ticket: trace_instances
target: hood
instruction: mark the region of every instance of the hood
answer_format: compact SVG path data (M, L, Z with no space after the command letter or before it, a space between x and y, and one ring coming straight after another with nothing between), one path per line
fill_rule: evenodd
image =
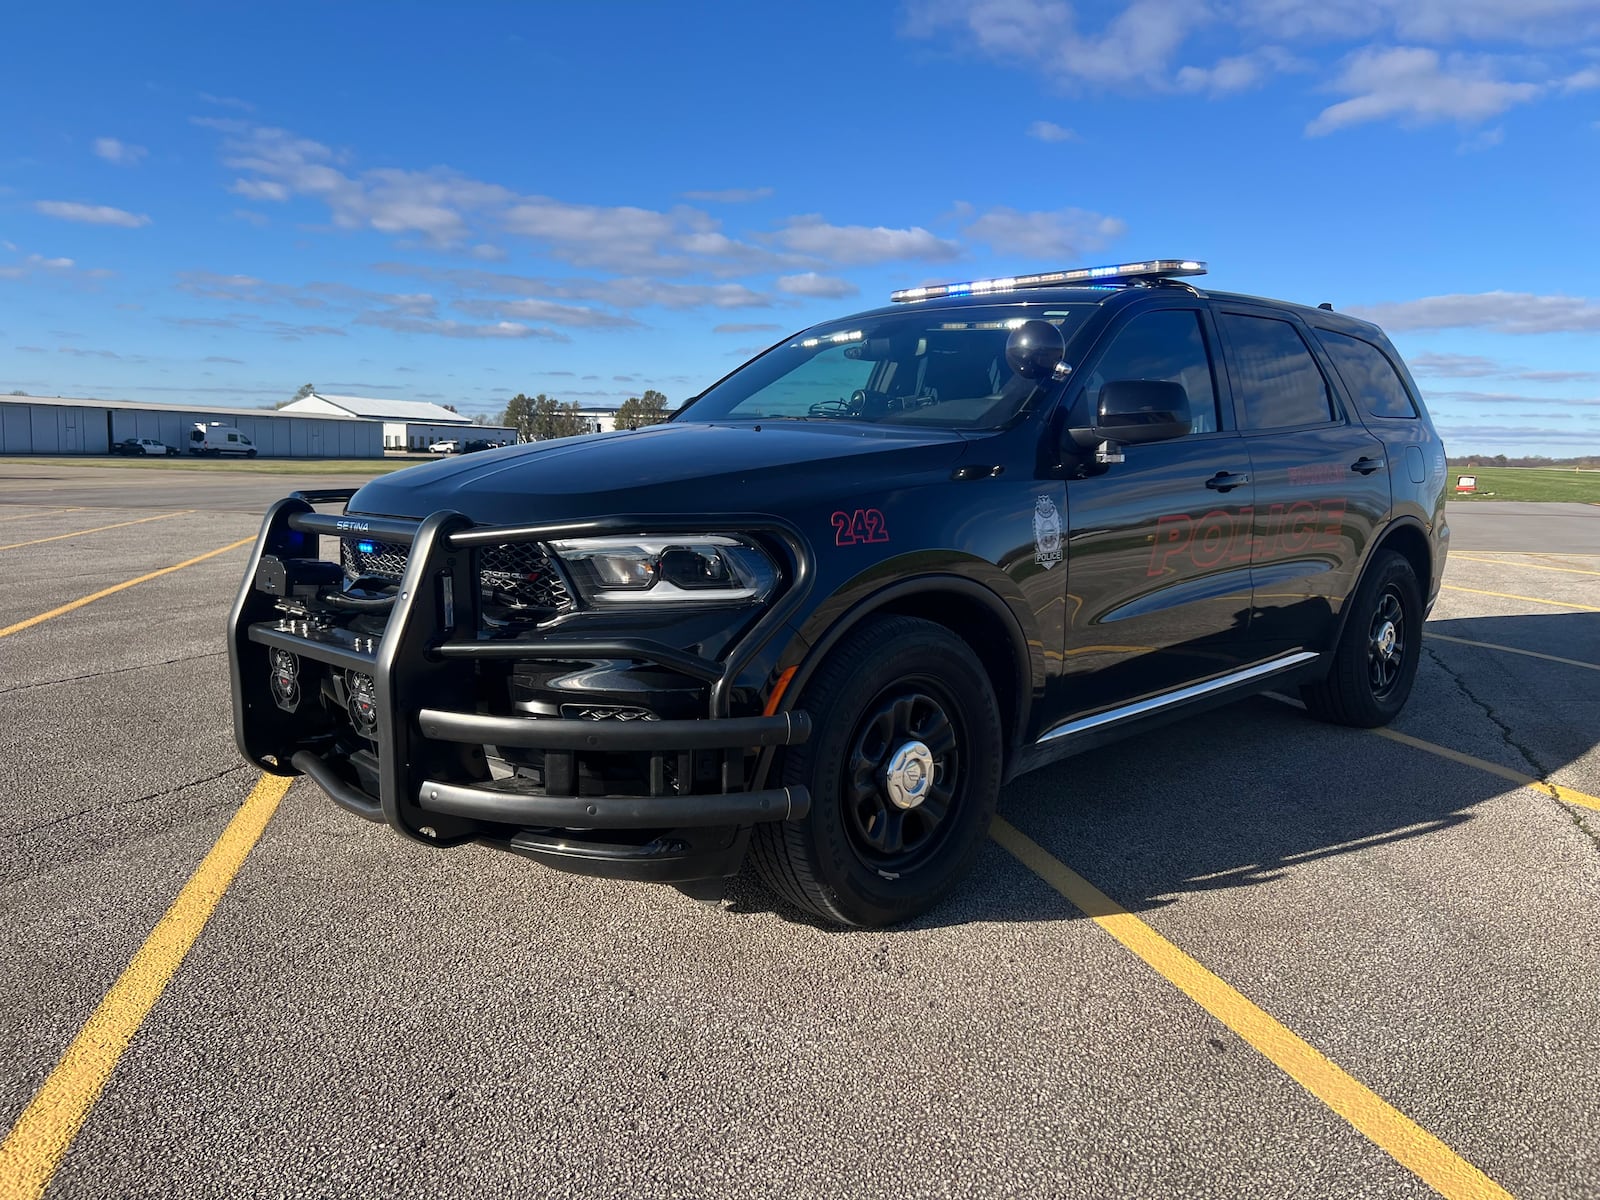
M348 505L351 513L419 518L441 509L453 509L485 524L549 522L612 514L646 515L703 512L781 512L789 506L943 478L968 445L960 433L833 421L787 421L718 424L668 423L637 430L525 444L408 468L377 478L359 490Z

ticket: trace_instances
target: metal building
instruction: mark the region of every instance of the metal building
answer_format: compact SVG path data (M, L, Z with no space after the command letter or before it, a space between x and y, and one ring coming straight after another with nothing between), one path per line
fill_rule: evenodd
M143 402L9 396L0 398L0 454L107 454L112 443L131 437L151 437L186 452L195 423L234 426L250 438L262 457L382 458L383 450L382 424L371 420L309 413L285 414L279 411L197 407Z
M425 451L433 443L447 439L496 441L514 443L519 439L514 427L494 425L476 425L469 418L430 402L313 393L284 406L281 412L293 414L312 413L333 416L347 416L383 422L383 448L393 450Z

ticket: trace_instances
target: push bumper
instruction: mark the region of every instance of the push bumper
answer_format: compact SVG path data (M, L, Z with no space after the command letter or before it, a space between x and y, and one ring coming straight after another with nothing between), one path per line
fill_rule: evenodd
M727 713L732 680L788 617L809 578L809 562L799 537L767 518L736 518L740 529L757 527L791 552L791 586L723 660L715 662L643 639L492 638L481 631L475 547L604 532L687 532L650 519L615 518L564 526L478 527L459 514L444 511L419 521L318 514L312 504L348 500L350 491L297 493L269 511L230 619L229 642L236 739L243 755L270 773L307 775L341 807L416 840L442 846L476 839L580 873L674 883L720 877L738 870L754 823L803 819L811 801L804 787L762 787L751 752L803 743L812 729L806 712L736 717ZM630 659L685 676L708 690L708 716L687 720L575 720L513 713L495 672L511 663ZM367 537L410 544L405 571L378 633L334 619L284 614L279 595L256 586L262 558L316 559L320 536ZM640 768L625 794L597 790L591 765L607 755L623 755ZM485 753L507 748L538 752L538 774L493 774ZM363 737L325 697L360 694ZM294 664L294 705L272 687L273 671Z

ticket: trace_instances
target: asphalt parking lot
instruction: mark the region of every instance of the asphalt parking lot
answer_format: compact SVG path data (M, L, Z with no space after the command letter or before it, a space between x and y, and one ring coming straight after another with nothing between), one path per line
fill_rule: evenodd
M238 474L223 506L179 471L104 482L91 468L0 472L0 1025L0 1130L31 1114L0 1150L0 1200L34 1194L44 1160L50 1196L472 1196L1211 1197L1600 1196L1600 505L1452 505L1453 551L1412 699L1391 736L1319 725L1282 700L1258 698L1023 778L1003 793L997 838L956 898L906 930L842 933L797 920L747 879L715 910L667 889L573 878L476 846L440 853L348 816L301 780L273 808L233 745L221 624L262 509L294 480ZM105 999L241 807L271 817L234 877L202 876L216 908L192 947L139 958L144 1000L113 992L112 1010L153 1005L119 1060ZM29 1106L70 1046L51 1105ZM114 1069L98 1093L94 1057Z

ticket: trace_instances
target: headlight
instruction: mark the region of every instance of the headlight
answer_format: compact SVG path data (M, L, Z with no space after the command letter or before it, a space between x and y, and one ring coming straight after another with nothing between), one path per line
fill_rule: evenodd
M693 535L675 538L597 537L550 542L550 550L565 564L584 600L596 605L650 602L755 603L766 599L776 587L779 572L770 558L754 544L732 537L716 535Z

